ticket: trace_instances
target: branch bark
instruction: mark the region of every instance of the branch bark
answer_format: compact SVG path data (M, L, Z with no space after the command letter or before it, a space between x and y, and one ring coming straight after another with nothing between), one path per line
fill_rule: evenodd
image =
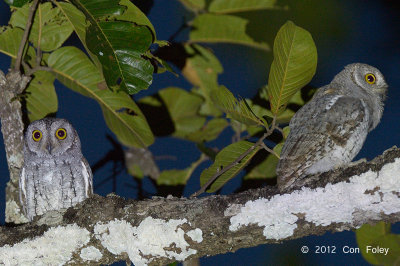
M23 131L24 127L22 119L22 114L20 101L16 98L26 87L31 78L23 75L18 71L12 70L5 76L1 70L0 73L0 109L1 129L5 147L8 166L10 174L10 180L7 184L6 193L6 222L21 223L28 221L20 210L22 210L19 200L18 183L21 169L23 164L23 155L22 151L23 147Z
M121 260L131 260L135 265L154 264L165 264L178 260L182 261L204 256L236 251L237 249L255 246L266 243L275 243L311 235L319 235L329 231L334 232L353 229L365 223L373 223L377 221L395 222L400 221L400 149L392 148L370 162L361 162L325 173L311 176L303 182L305 186L300 189L280 192L274 187L265 187L225 196L215 195L194 199L169 197L165 198L157 197L142 201L126 200L114 195L103 197L96 195L80 204L61 213L55 212L46 214L30 223L15 227L0 226L0 263L21 264L37 264L44 261L49 264L72 263L107 264Z

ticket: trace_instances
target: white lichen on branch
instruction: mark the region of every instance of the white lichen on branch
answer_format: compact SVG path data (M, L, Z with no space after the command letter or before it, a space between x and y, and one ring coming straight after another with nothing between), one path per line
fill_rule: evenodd
M235 231L244 226L255 224L264 228L263 233L266 239L282 240L293 235L295 230L298 226L297 222L302 219L317 226L327 226L333 223L344 223L355 228L363 224L362 215L357 215L361 212L370 214L365 218L369 220L374 213L378 219L381 213L388 215L400 212L400 158L398 158L392 163L386 164L382 169L376 172L370 170L360 175L351 177L348 182L341 182L334 184L328 184L323 188L318 188L314 189L306 188L288 194L276 195L269 199L262 198L253 201L249 201L240 208L236 206L230 206L225 214L231 216L230 230ZM237 213L233 215L232 210L236 210Z
M151 262L154 258L161 257L167 257L176 260L183 261L190 256L198 252L190 247L189 243L184 239L185 231L180 226L188 223L186 219L182 219L178 220L172 219L168 221L147 217L137 227L133 227L130 223L122 220L115 220L105 224L99 223L95 225L94 230L97 239L101 241L102 245L115 255L119 255L125 252L134 265L145 265ZM189 234L190 237L197 242L201 241L201 230L196 227L196 231Z
M23 241L12 246L6 245L0 248L0 264L9 265L59 265L64 264L70 261L74 252L89 242L90 236L89 232L87 230L76 225L68 225L66 226L60 226L51 228L41 236L34 239L26 239Z

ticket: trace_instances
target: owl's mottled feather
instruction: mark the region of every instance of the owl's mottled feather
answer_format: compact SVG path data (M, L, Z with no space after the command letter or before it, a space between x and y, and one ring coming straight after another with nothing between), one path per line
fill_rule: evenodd
M325 172L348 163L359 153L369 131L376 127L381 117L383 109L383 101L387 86L381 73L377 69L367 65L358 63L349 65L340 73L334 79L330 84L319 89L310 102L305 105L294 115L289 124L290 132L282 150L277 168L278 185L282 190L291 186L298 180L310 174ZM360 78L371 72L376 76L376 84L370 84Z
M50 210L57 210L73 206L87 198L93 193L92 178L92 173L89 165L81 152L80 140L75 130L67 120L52 118L46 118L34 122L30 124L25 134L24 145L24 163L20 180L20 199L23 206L25 214L30 221L37 215L41 215ZM66 139L61 139L56 136L56 131L60 128L66 129ZM39 130L42 134L41 140L34 140L32 136L35 130Z

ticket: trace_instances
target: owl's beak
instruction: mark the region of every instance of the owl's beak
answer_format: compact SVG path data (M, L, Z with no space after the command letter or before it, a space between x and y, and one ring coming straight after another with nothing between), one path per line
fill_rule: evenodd
M52 147L51 143L48 143L46 147L46 148L49 153L50 154L51 154L52 148Z

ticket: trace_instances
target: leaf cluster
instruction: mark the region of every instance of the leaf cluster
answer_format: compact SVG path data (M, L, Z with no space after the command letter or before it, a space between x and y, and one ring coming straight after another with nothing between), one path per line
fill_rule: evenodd
M274 0L233 1L229 0L179 0L194 16L189 23L189 40L179 43L157 40L154 27L144 14L128 0L83 0L55 1L39 3L25 48L23 60L24 71L34 76L25 93L27 115L31 122L58 111L57 96L53 83L56 79L73 91L98 102L107 125L122 144L129 147L146 148L154 142L155 137L170 136L196 143L201 155L198 159L185 169L171 169L163 171L157 179L158 185L185 185L193 172L204 160L211 159L214 163L200 175L200 185L210 185L208 192L215 192L246 167L245 179L274 177L279 154L284 138L280 137L270 139L268 148L263 140L277 130L287 135L288 128L280 129L277 124L288 122L295 111L286 107L290 102L302 105L300 91L311 79L315 72L317 60L317 52L311 36L307 31L289 21L278 31L273 46L273 57L268 82L253 99L237 99L231 91L218 81L218 77L223 71L222 65L207 44L218 43L238 44L259 49L260 53L270 52L272 46L261 36L247 30L251 19L240 15L244 12L281 9ZM0 32L0 52L16 59L31 5L28 1L8 1L13 11L9 24ZM167 60L176 65L181 73L193 86L190 91L173 86L159 90L156 94L142 98L136 103L131 96L151 86L154 73L160 73L166 70L173 71ZM225 147L216 147L212 145L228 127L233 134L231 144ZM73 33L80 39L83 49L64 45ZM168 57L172 52L183 60L180 64ZM274 155L257 156L263 148ZM142 173L140 166L134 165L135 172ZM255 143L249 139L259 139Z

